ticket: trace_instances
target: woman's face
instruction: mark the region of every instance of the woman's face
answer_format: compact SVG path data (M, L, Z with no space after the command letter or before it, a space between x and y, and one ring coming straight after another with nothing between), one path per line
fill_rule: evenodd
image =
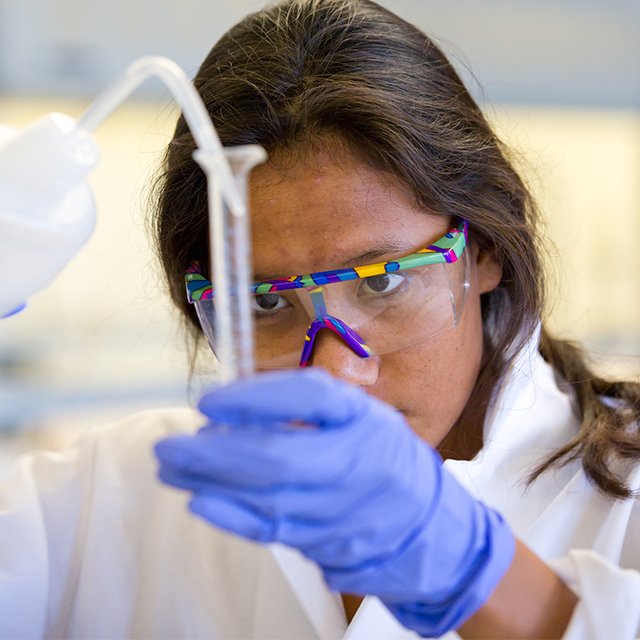
M390 175L370 168L344 152L323 151L285 167L268 163L254 170L250 183L254 269L256 274L276 274L284 276L337 268L354 256L377 250L391 244L399 250L374 262L400 257L433 242L449 230L452 221L417 208L408 190ZM479 295L497 286L501 275L500 269L487 254L478 254L472 247L470 288L462 317L455 328L407 348L367 358L359 357L330 331L321 331L316 339L312 365L322 367L335 376L356 385L401 411L417 434L435 447L447 434L464 408L479 372L483 342Z

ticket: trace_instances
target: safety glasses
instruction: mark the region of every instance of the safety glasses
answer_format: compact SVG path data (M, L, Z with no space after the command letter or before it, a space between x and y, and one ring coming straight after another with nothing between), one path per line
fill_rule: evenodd
M292 276L254 283L251 288L255 326L256 364L259 369L310 365L318 334L325 329L332 332L359 356L366 357L406 348L454 328L458 323L462 313L469 283L469 262L467 253L468 223L464 220L432 244L404 257L380 263ZM212 349L216 353L216 333L215 296L211 283L200 271L199 264L193 263L185 275L188 301L194 306L204 333Z

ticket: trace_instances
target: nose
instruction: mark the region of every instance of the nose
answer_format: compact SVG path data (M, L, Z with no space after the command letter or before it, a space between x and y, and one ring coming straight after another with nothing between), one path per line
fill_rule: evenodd
M322 330L316 335L310 365L322 368L332 375L347 382L360 386L366 386L373 385L378 379L380 365L378 356L360 357L339 337L330 330Z

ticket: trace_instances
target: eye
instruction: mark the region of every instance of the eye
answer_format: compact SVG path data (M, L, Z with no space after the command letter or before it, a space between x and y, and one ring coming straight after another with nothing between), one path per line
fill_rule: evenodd
M265 294L259 294L252 297L251 302L252 309L257 316L265 316L270 315L274 312L286 307L288 303L283 297L275 293L267 293Z
M360 292L365 295L385 295L394 292L398 292L400 287L406 282L407 278L403 275L392 273L386 273L375 276L368 277L362 280Z

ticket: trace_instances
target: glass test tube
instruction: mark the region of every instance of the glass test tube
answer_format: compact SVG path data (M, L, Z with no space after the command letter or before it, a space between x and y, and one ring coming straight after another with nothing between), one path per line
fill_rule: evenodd
M209 197L211 270L215 302L215 315L213 322L218 340L219 380L224 383L252 374L254 367L254 350L253 319L250 304L250 289L252 272L248 190L248 180L251 170L266 159L266 153L263 148L255 145L248 145L225 149L224 154L233 175L238 192L243 200L244 207L240 210L230 207L222 196L219 180L215 174L209 178Z

